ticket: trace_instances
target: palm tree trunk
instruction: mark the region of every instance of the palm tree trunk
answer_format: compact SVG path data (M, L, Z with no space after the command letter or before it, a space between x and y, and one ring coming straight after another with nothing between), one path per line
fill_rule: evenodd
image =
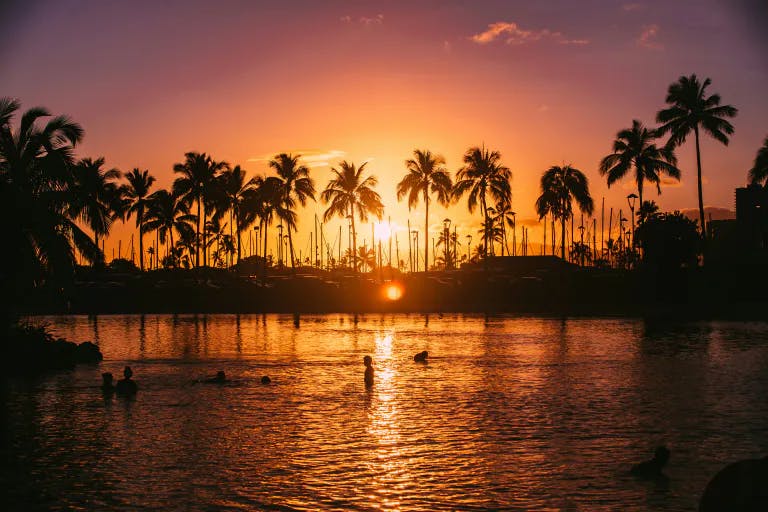
M144 259L143 254L144 256L143 245L143 216L141 211L137 211L137 222L139 233L139 237L140 265L141 271L144 271Z
M176 264L174 252L173 225L169 230L170 243L170 247L169 251L171 263L172 263L174 268L176 267Z
M354 204L350 204L351 215L352 225L353 249L353 258L354 272L356 273L358 272L357 259L357 253L356 234L354 212Z
M484 259L487 259L488 253L489 224L488 212L487 211L485 193L485 189L482 190L481 197L481 206L483 210L484 220L484 234L483 247Z
M199 255L200 257L200 229L201 211L201 207L200 198L198 195L197 202L197 214L196 237L196 243L195 266L199 267L200 260Z
M699 134L698 127L696 124L694 128L696 152L698 187L698 199L700 218L700 223L702 238L706 239L706 234L705 215L703 203L702 174L700 151Z
M566 216L563 212L561 219L561 258L565 261L566 229Z
M428 189L425 185L424 193L425 207L426 205L425 216L425 268L424 270L426 275L428 269L428 255L429 239L428 234L429 224L428 220L429 214L429 200Z
M294 251L293 247L291 229L290 225L287 225L288 236L289 242L289 248L291 261L291 265L293 273L295 274L295 266Z
M241 256L241 231L239 221L239 213L237 209L234 210L235 214L234 217L235 219L237 239L237 262L239 263Z
M202 211L202 217L203 215L202 223L202 227L203 233L202 237L203 253L203 266L207 267L208 259L207 235L206 218L207 217L205 205L203 200Z
M261 232L263 233L264 239L263 248L263 252L262 256L263 260L262 262L263 266L262 279L265 280L266 278L266 274L267 262L266 258L267 252L268 230L268 223L266 219L262 219L261 221L263 225Z

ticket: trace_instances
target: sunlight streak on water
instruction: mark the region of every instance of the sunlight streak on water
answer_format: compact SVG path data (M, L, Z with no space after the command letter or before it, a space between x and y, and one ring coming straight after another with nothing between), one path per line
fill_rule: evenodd
M436 509L589 510L692 510L707 479L723 464L739 458L761 456L767 452L768 328L765 324L720 323L657 324L618 319L560 319L422 315L306 316L296 329L291 316L231 315L123 316L39 318L70 339L98 341L106 361L37 380L13 382L2 394L8 410L2 456L11 462L0 472L0 484L9 495L2 501L28 509L116 509L137 508L200 510L215 508L251 510L273 507L300 510ZM625 471L663 441L673 449L667 489L628 478ZM130 363L141 390L135 401L103 398L98 389L100 371L119 372ZM194 383L222 368L232 381L223 387ZM363 386L363 355L374 358L375 384L371 390ZM413 363L413 354L426 349L431 354L428 364ZM271 376L272 385L260 385L261 375Z

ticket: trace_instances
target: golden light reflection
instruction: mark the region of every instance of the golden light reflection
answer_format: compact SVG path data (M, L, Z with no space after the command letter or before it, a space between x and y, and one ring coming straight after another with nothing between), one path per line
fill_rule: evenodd
M403 290L402 286L396 283L388 283L384 289L384 294L387 299L391 301L396 301L400 299L403 295Z
M374 234L376 241L381 241L383 242L388 241L392 234L392 230L390 224L385 222L378 222L374 224Z

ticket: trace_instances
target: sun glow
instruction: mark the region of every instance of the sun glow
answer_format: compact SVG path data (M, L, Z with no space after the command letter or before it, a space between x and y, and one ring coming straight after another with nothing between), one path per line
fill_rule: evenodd
M403 290L401 286L395 283L390 283L386 285L384 292L385 292L385 296L388 300L392 301L396 301L400 299L403 294Z
M391 236L392 232L391 227L389 223L381 222L377 222L374 226L374 234L376 241L380 241L384 242L388 240Z

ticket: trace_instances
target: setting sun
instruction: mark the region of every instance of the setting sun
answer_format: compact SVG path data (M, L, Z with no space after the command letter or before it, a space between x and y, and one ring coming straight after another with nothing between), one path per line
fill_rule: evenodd
M385 222L377 222L374 226L374 233L376 241L386 241L390 238L392 233L390 224Z
M393 301L399 300L403 294L403 290L401 286L395 283L388 283L385 288L385 295L388 300Z

